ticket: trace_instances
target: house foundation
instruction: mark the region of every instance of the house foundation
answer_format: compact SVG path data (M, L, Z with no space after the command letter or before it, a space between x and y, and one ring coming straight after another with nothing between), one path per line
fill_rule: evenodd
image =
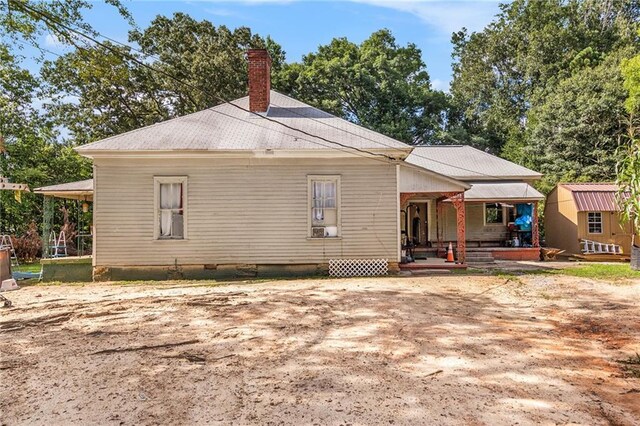
M318 264L211 264L160 266L121 266L105 267L99 266L93 267L93 281L99 282L116 281L130 281L155 280L159 281L170 280L221 280L244 279L275 278L287 278L329 276L329 266L327 262ZM397 275L400 269L398 262L389 262L389 275Z

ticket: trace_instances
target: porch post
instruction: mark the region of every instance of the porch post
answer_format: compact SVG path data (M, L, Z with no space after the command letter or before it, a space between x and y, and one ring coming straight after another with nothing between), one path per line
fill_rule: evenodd
M42 257L46 258L50 257L51 253L50 254L49 240L50 234L53 229L54 213L54 204L55 202L53 197L45 195L43 201L43 216L42 239Z
M458 262L464 264L466 259L466 237L465 226L466 218L464 197L464 193L460 193L458 197L458 201L459 202L455 203L457 220L457 252Z
M441 251L444 251L443 234L444 232L442 223L443 219L443 211L442 198L436 198L436 230L437 246L437 250L438 256Z
M532 216L532 247L540 247L539 236L538 212L538 201L533 201Z

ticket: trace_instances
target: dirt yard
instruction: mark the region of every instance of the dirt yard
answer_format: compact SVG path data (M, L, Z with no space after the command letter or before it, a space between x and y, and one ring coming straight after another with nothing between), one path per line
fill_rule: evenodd
M640 379L633 376L639 372L620 362L640 351L640 283L614 284L566 276L479 277L454 275L441 277L279 281L218 286L182 283L137 285L35 286L4 294L14 301L14 308L0 310L0 423L8 425L134 424L288 424L295 425L418 424L522 425L531 424L640 425Z

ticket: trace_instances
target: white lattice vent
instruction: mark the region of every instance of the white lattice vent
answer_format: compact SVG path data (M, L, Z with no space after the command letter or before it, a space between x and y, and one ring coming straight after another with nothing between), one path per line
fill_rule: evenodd
M329 275L333 277L345 277L368 276L373 276L388 275L389 268L387 259L329 259Z

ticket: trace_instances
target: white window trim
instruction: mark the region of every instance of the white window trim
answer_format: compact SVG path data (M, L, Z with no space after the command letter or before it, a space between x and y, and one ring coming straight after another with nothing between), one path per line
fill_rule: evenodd
M484 226L488 227L497 226L506 226L507 214L505 206L501 206L502 210L502 223L487 223L486 210L486 205L489 204L501 204L497 202L493 202L491 203L484 203L482 204L483 210L483 220Z
M334 240L342 238L342 229L341 214L342 210L341 205L341 175L307 175L307 207L306 211L307 219L307 239L314 240ZM313 191L312 182L316 180L336 180L336 199L337 233L337 237L312 237L312 222L311 215L313 202L312 197Z
M159 241L186 241L188 238L188 211L188 176L154 176L154 240ZM160 184L167 184L169 183L181 183L183 187L182 201L183 205L183 238L161 238L160 233L159 211L160 195Z
M604 231L604 216L602 212L594 211L590 211L592 212L587 212L586 217L586 228L587 234L594 235L602 235ZM591 213L599 213L600 217L600 222L599 220L600 228L600 232L590 232L589 227L590 224L589 219L589 214ZM590 222L593 223L599 223L597 222Z

